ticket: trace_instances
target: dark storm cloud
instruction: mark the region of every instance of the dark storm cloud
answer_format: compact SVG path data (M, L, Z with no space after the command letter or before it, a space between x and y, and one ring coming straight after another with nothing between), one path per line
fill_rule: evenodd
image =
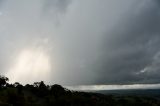
M101 58L96 62L96 67L97 73L99 77L97 82L101 84L106 83L114 84L135 83L159 83L160 81L159 77L160 77L159 71L160 67L159 61L160 47L160 4L158 0L153 1L151 0L142 0L135 5L134 8L130 9L120 21L121 21L114 26L110 32L106 34L107 36L104 42Z

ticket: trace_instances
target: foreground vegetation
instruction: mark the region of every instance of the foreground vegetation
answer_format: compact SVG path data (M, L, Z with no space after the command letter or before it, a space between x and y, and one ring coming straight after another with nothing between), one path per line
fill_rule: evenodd
M62 86L57 84L49 86L50 85L45 85L43 81L39 82L35 82L32 86L28 84L24 86L17 82L16 82L13 84L11 84L7 83L8 80L9 79L3 76L0 76L0 106L160 106L160 100L156 98L147 97L133 96L126 96L106 95L95 93L80 92L76 91L71 91L67 89L62 87Z

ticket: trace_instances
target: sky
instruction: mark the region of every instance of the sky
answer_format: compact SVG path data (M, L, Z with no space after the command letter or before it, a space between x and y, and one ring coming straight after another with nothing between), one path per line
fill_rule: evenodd
M160 83L160 28L160 4L159 0L13 0L15 1L7 0L0 0L0 74L8 77L11 83L15 82L19 82L23 84L36 82L42 80L50 84L58 83L64 85L127 85L127 84L131 85L142 84L142 86L146 84L156 84Z

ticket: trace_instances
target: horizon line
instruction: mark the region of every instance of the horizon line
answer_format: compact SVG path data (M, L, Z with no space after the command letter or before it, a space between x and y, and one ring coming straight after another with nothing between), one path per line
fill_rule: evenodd
M63 86L66 87L68 89L72 90L85 91L89 91L104 90L120 90L135 89L159 89L160 87L160 83L156 84L131 84L121 85L123 84L119 85L121 84L117 85L119 84L115 85L81 85L67 86Z

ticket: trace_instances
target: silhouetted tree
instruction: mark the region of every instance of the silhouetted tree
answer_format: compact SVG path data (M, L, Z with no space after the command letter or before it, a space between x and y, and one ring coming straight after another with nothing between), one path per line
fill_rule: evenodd
M33 86L37 88L39 88L40 82L34 82Z
M46 96L48 94L48 90L46 85L45 85L43 81L42 80L39 84L39 88L38 86L39 90L39 96L44 97L42 96Z
M33 94L36 94L38 88L34 87L34 85L26 84L24 87L25 89Z
M22 94L23 86L23 85L18 82L15 82L14 85L15 88L16 86L18 94Z
M4 76L3 76L0 75L0 88L2 88L8 83L6 82L10 80L6 77Z
M56 84L51 86L51 91L50 89L51 94L55 96L56 99L57 97L63 95L65 92L65 88L64 88L60 85Z
M39 82L39 89L47 89L47 88L43 81Z
M14 86L13 84L6 83L6 87L11 88L15 87Z

